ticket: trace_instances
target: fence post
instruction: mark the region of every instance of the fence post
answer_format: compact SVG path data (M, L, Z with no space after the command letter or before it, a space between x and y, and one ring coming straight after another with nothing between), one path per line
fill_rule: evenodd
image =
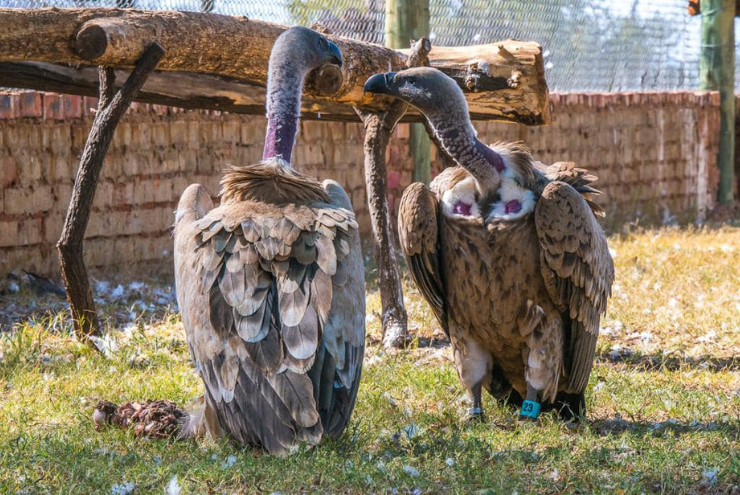
M393 48L408 48L410 39L419 39L425 36L429 36L429 0L386 0L386 24L385 28L386 46ZM414 166L413 181L427 184L431 181L430 156L430 139L423 124L410 124L409 148L414 158Z
M720 90L720 137L718 157L718 165L720 172L718 203L726 205L733 203L734 173L735 110L736 106L734 92L735 55L734 30L735 0L702 0L701 5L702 27L702 44L700 65L701 85L702 90Z

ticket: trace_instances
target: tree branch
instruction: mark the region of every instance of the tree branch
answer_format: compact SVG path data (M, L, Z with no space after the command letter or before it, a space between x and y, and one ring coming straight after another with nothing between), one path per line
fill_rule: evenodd
M121 89L114 94L113 89L114 76L112 69L100 68L100 104L83 151L62 233L57 245L60 257L61 271L72 315L75 333L80 340L89 341L89 336L99 334L99 323L83 257L83 243L84 235L90 216L91 208L104 158L118 123L149 75L164 55L164 49L155 42L148 47Z

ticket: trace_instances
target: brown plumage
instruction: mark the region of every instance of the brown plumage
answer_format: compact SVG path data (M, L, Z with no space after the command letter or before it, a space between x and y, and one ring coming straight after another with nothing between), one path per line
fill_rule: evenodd
M316 32L294 27L278 38L271 57L268 87L268 129L263 162L254 165L228 168L221 182L221 206L214 208L206 189L194 184L184 192L179 202L175 230L175 261L178 300L191 354L205 385L205 410L191 417L183 435L197 434L205 428L214 438L224 433L242 444L258 446L278 455L295 449L300 443L317 444L325 435L338 436L345 428L353 409L360 378L364 347L364 273L356 220L348 196L334 180L321 183L294 170L288 161L294 141L303 79L308 71L326 62L341 63L338 48Z
M483 387L499 398L509 397L513 389L515 402L523 398L559 408L566 418L583 413L585 404L583 396L591 370L601 315L605 312L615 272L604 234L594 216L604 212L592 199L599 192L590 186L596 178L571 163L560 163L547 167L533 160L528 150L519 144L497 143L489 148L478 141L467 114L466 102L455 82L435 69L422 68L374 76L364 86L368 91L392 95L408 101L426 115L442 145L460 166L446 169L432 183L430 188L416 182L405 190L399 209L399 240L414 280L452 342L455 362L461 380L474 402L470 414L482 416L481 391Z

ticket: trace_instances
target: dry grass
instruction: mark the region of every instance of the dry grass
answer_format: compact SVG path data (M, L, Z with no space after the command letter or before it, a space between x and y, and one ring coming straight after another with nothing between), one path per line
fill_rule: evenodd
M610 238L617 268L617 281L600 342L600 358L593 372L588 393L588 423L573 430L546 414L538 425L516 423L516 410L487 399L488 423L468 426L459 420L465 406L447 347L424 347L443 338L427 307L407 280L405 285L410 322L416 338L409 350L388 353L380 349L380 301L371 283L368 298L369 345L358 403L351 427L343 438L281 460L223 443L143 441L118 430L94 431L89 416L97 399L169 398L184 404L199 396L200 383L190 364L178 316L163 305L148 306L149 301L166 293L143 288L120 299L102 301L118 349L105 359L71 339L64 315L57 312L17 326L0 337L0 493L100 493L133 486L137 493L162 493L175 477L183 493L243 493L285 491L437 493L484 490L494 493L526 492L721 493L738 490L740 471L740 372L734 361L740 340L740 229L725 228L718 230L663 229ZM21 306L32 300L39 308L48 303L24 293L1 303Z

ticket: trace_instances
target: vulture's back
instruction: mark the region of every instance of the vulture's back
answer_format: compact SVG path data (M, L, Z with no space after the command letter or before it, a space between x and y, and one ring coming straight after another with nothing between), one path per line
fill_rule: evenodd
M227 172L222 185L237 179L238 190L222 195L223 205L209 211L192 198L204 194L193 185L181 197L175 232L175 257L178 300L192 357L205 385L206 417L206 425L213 436L222 428L240 443L263 447L272 453L282 453L305 441L314 445L325 435L339 435L346 426L355 403L364 350L364 273L356 221L347 194L333 180L320 183L291 171L271 170L263 164ZM271 191L267 197L260 196L258 189ZM282 197L289 193L298 200Z

